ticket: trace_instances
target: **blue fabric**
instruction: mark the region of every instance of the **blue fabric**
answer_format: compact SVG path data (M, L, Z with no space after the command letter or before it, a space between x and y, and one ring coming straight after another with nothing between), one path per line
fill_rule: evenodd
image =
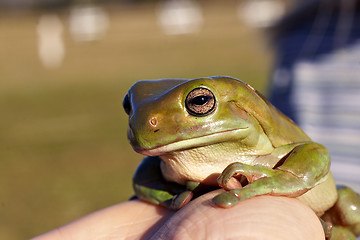
M332 5L323 0L316 3L291 16L284 20L278 27L274 42L276 51L276 58L272 80L271 90L269 99L274 105L291 118L315 141L324 144L330 151L332 159L332 170L337 181L351 185L358 190L360 189L360 12L358 8L358 1L354 1L353 9L340 3L347 1L338 1Z

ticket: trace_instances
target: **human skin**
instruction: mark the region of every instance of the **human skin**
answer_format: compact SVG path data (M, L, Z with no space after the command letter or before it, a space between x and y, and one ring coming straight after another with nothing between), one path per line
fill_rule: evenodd
M303 239L324 240L324 234L319 220L312 210L298 200L293 198L269 196L261 196L246 200L229 209L225 209L214 206L211 200L220 190L203 195L192 201L182 209L176 212L137 200L128 201L100 210L66 225L34 238L31 240L96 239L201 239L274 239L278 240L287 239Z

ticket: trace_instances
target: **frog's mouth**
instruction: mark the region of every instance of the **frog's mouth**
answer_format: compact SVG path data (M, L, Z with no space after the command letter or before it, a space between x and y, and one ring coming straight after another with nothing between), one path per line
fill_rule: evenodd
M248 127L244 128L236 129L219 132L199 137L178 141L164 145L151 149L135 149L135 151L141 154L149 156L159 156L168 153L183 150L206 146L206 145L210 145L223 142L237 141L248 136Z

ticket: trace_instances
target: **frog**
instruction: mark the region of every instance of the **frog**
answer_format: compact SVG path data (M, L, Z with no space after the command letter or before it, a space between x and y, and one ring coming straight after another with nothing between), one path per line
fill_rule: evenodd
M263 195L283 196L298 199L310 207L320 219L327 239L355 239L360 233L360 196L349 187L336 186L330 167L330 155L326 147L313 141L299 126L273 106L265 97L248 84L236 78L225 76L215 76L193 79L163 79L138 81L130 88L123 101L123 107L129 118L127 135L132 148L137 152L145 156L133 175L133 187L136 197L147 202L174 210L181 209L193 199L207 192L220 188L225 190L213 198L213 204L218 207L229 208L244 200Z

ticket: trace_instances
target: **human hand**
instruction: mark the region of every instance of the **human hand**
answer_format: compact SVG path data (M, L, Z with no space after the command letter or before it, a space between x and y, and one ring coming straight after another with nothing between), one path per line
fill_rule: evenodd
M283 197L261 196L243 201L229 209L223 209L213 205L211 199L222 190L218 190L204 195L192 201L182 209L176 212L138 200L124 202L96 212L50 232L34 238L33 240L94 239L239 239L274 239L278 240L287 239L301 239L324 240L324 234L319 220L311 209L296 199Z

